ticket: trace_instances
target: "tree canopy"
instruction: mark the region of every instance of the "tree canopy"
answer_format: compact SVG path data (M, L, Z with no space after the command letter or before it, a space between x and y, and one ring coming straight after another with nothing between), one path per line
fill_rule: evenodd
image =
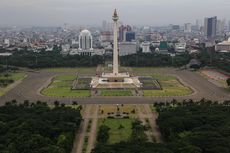
M70 153L72 148L73 142L75 136L75 132L79 127L81 120L80 110L78 110L66 107L56 107L52 109L48 107L46 103L39 102L30 104L27 100L22 104L17 104L15 100L6 104L5 106L0 107L0 152L3 153Z

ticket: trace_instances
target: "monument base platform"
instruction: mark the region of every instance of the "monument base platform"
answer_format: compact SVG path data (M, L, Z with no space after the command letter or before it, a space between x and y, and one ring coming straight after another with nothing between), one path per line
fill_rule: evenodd
M142 87L142 83L139 81L138 77L129 77L131 76L127 73L120 73L116 74L110 73L103 73L101 77L93 77L91 83L91 88L104 89L121 89L128 88L126 89L135 88L140 88Z

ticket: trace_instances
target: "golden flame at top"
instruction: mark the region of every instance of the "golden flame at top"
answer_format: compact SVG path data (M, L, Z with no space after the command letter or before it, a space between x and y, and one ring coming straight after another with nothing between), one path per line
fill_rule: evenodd
M113 19L115 21L117 21L119 17L118 16L117 10L116 9L114 10Z

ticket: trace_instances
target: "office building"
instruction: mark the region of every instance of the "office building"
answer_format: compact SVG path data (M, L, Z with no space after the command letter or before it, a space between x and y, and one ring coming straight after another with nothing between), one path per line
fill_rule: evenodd
M205 17L204 24L204 33L207 38L214 38L216 37L217 23L217 17L215 16L216 17L206 18Z
M132 29L131 26L127 25L128 26L121 25L119 28L119 37L118 38L120 42L125 41L126 34L127 32L131 32Z
M228 30L230 33L230 21L229 19L228 26Z
M184 32L187 33L191 33L192 31L192 24L190 23L185 23L184 28Z
M129 31L131 32L126 32L125 35L125 40L126 42L130 42L135 40L135 32L133 32Z
M100 40L103 42L112 42L113 40L113 33L109 31L103 31L105 32L101 32Z

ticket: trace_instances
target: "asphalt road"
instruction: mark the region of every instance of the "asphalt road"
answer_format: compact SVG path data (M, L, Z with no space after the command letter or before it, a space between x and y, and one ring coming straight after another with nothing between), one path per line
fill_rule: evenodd
M47 84L47 79L48 80L61 73L55 73L40 71L42 72L28 72L28 77L21 83L11 90L5 95L0 98L0 105L3 105L7 101L15 99L20 102L27 100L34 102L38 100L53 103L56 99L62 103L72 103L72 101L76 101L80 104L145 104L157 102L171 101L173 99L181 100L188 99L199 100L203 98L220 101L230 100L230 93L225 90L225 89L218 87L207 80L195 72L185 71L186 70L180 71L175 70L171 69L166 73L175 75L186 85L187 85L195 91L192 95L185 96L179 97L108 97L99 97L79 98L75 98L49 97L39 94L39 90Z

